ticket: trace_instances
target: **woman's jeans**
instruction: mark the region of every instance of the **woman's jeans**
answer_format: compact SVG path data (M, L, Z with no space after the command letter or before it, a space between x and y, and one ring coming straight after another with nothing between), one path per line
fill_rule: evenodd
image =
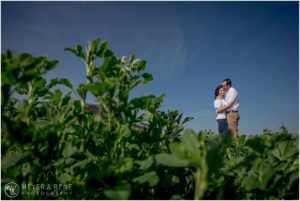
M220 134L226 132L228 130L228 126L227 121L226 119L217 119L218 125L218 129Z

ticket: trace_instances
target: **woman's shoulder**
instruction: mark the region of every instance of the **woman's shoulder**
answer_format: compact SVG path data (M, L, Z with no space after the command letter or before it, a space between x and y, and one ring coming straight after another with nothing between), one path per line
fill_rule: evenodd
M220 106L223 102L223 99L215 99L214 102L215 105L219 105L220 103Z
M214 102L224 102L226 100L223 98L221 99L215 99Z

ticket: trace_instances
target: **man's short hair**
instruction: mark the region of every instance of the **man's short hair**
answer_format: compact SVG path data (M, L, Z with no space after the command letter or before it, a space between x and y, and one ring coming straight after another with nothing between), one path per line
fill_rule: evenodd
M225 84L232 86L232 83L230 79L228 78L227 78L222 81L227 83Z

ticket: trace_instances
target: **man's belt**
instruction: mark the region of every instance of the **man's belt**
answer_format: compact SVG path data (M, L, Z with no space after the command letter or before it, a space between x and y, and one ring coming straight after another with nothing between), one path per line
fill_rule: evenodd
M238 113L238 111L230 110L232 111L225 112L228 113Z

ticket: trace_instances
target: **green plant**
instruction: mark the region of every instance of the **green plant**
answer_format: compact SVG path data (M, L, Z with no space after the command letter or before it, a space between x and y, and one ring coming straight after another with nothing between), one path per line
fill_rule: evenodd
M129 58L116 56L108 47L108 43L97 39L88 42L85 51L81 45L65 49L81 59L86 69L86 81L75 88L66 78L54 78L48 81L42 77L50 70L56 68L58 61L50 61L46 56L34 57L28 53L17 54L8 50L2 54L1 112L1 151L2 199L9 199L5 190L9 182L15 182L22 190L16 199L223 199L299 199L299 137L290 133L286 127L281 126L279 131L275 132L265 129L262 135L233 137L231 133L220 135L207 131L196 132L190 129L184 129L184 124L193 118L189 117L183 118L183 114L176 110L161 111L160 107L165 95L154 96L150 93L129 99L130 92L135 88L153 80L152 74L145 72L147 61L136 59L133 54ZM97 101L95 111L90 110L86 98L89 92ZM58 189L58 185L71 185L71 188ZM69 91L64 92L56 86L61 85ZM43 184L50 185L50 190L45 189ZM52 191L55 195L47 195L48 191ZM75 93L79 99L74 98Z
M70 183L74 185L72 193L65 195L59 195L55 198L78 198L83 197L91 199L127 199L133 194L134 186L140 186L138 191L155 186L159 179L156 175L155 166L151 163L145 167L139 161L151 161L152 155L166 149L168 143L174 139L183 128L183 124L192 118L181 119L183 115L176 111L170 110L166 112L158 110L165 95L156 96L147 94L129 100L129 94L131 90L152 80L152 75L144 71L147 63L133 56L117 58L109 48L107 42L100 43L100 39L89 41L84 53L82 46L78 45L74 48L66 48L66 50L72 52L82 60L86 69L86 82L81 84L75 89L69 80L62 78L53 78L49 83L42 77L47 71L55 68L58 62L49 60L45 57L39 57L35 58L26 53L19 55L10 51L5 52L2 56L2 154L2 165L3 185L9 181L16 181L19 185L26 184L41 184L45 183L62 184ZM98 102L99 115L95 115L86 109L86 93L91 93ZM32 199L46 198L39 193L31 195L20 195L21 198ZM70 91L65 94L59 89L55 88L56 85L65 85ZM135 130L134 126L147 123L142 130ZM12 94L22 94L22 99L15 98ZM79 100L72 98L72 92L77 94ZM149 196L154 194L149 191ZM97 65L98 59L101 64Z

